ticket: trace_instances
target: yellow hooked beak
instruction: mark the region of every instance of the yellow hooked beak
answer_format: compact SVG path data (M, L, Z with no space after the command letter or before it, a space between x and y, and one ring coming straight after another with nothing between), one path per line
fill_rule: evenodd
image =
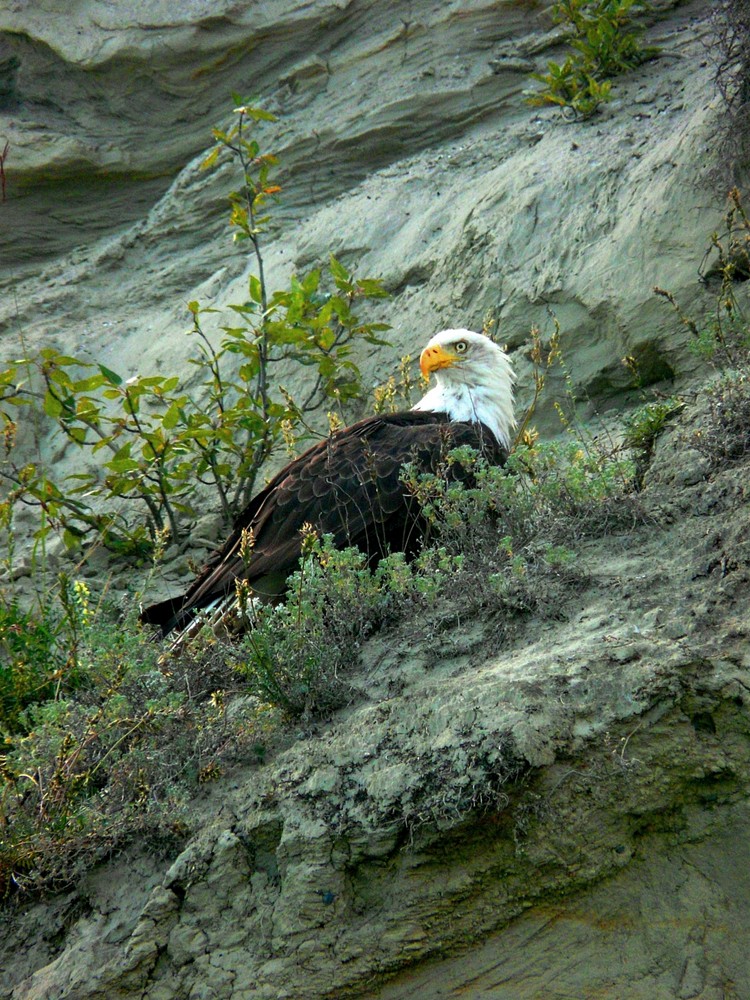
M459 360L459 356L455 353L446 349L440 345L427 346L422 352L420 358L420 368L422 375L426 378L433 372L437 370L452 366Z

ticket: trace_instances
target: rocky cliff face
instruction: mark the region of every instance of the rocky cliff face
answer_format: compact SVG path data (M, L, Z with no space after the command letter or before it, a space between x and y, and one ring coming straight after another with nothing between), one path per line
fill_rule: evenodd
M230 90L254 93L282 117L270 140L282 163L283 213L267 252L272 282L336 254L362 273L383 276L394 296L384 308L396 350L416 351L430 332L453 324L477 327L492 310L509 345L521 344L533 323L549 330L551 310L558 317L575 386L598 396L625 385L619 358L649 345L673 369L686 376L694 364L651 287L664 284L689 306L702 296L695 271L726 194L707 182L721 108L713 89L704 12L699 4L663 4L648 39L661 46L662 56L616 83L617 99L592 121L566 126L557 112L536 113L522 102L529 75L549 54L549 21L537 3L280 3L181 5L182 22L152 3L139 5L137 20L109 4L10 7L2 23L8 199L3 208L4 243L0 321L6 342L19 337L124 359L134 369L184 364L185 303L194 297L211 306L244 299L245 258L228 242L222 201L237 178L198 170L214 124L226 121Z
M91 874L76 891L16 916L5 933L3 998L235 998L569 996L741 998L748 982L747 846L747 626L749 518L745 464L712 473L689 446L691 424L662 438L644 496L645 523L586 546L587 586L559 609L560 620L533 619L499 647L494 622L469 622L436 638L406 633L364 651L358 702L261 768L239 770L196 804L195 836L166 872L139 847ZM629 401L623 354L640 356L646 380L692 380L698 362L651 287L662 284L698 313L710 301L696 271L725 199L716 184L716 136L722 111L713 89L704 3L660 3L648 31L661 56L616 83L616 99L595 119L574 125L524 106L521 93L556 41L543 6L533 2L323 2L138 4L137 13L103 2L11 6L0 14L0 97L9 147L0 280L3 345L52 343L136 370L181 368L188 299L215 306L242 299L247 263L228 242L220 208L233 179L197 169L231 90L256 94L282 117L271 140L281 159L286 200L266 253L272 282L336 253L345 263L384 277L393 297L381 308L395 348L361 361L372 374L443 326L478 326L492 310L510 347L527 399L529 364L522 346L531 326L560 321L566 368L576 393L617 411ZM537 421L542 431L557 432L552 401L566 389L561 375ZM699 402L688 419L705 419Z
M510 1000L541 997L742 998L750 975L747 837L750 755L748 621L750 543L749 460L712 472L689 443L705 417L697 406L662 438L633 524L578 547L587 582L554 608L508 625L489 605L470 618L420 618L367 644L350 678L356 687L351 706L323 725L307 727L263 765L238 765L191 804L192 836L179 856L163 862L138 843L81 879L74 890L6 916L2 950L6 979L0 995L9 1000L172 998L329 998L486 997Z

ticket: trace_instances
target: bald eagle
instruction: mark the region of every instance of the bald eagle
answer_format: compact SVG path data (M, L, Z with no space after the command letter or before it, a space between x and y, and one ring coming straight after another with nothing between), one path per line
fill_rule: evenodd
M513 409L513 372L507 355L486 336L460 329L438 332L421 352L420 367L424 376L434 375L435 384L410 411L371 416L331 435L288 464L249 503L237 519L230 536L184 594L145 608L141 620L159 627L164 635L189 626L199 613L235 597L237 579L247 580L252 596L264 600L279 598L284 592L287 578L297 567L301 553L303 525L309 524L320 534L332 534L336 547L357 546L368 554L372 564L390 551L416 552L425 530L418 502L400 477L403 464L409 462L422 471L437 471L452 448L466 444L478 450L493 464L502 464L507 457L515 424ZM248 534L251 539L251 552L247 551Z

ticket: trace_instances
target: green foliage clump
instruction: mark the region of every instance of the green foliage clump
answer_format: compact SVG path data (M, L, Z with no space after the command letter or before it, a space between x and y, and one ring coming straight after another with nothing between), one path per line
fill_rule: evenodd
M59 630L52 639L43 632L34 666L44 683L30 688L25 675L14 670L21 656L30 660L29 648L13 652L14 663L1 675L4 681L0 797L0 899L48 888L66 888L94 861L138 831L154 837L157 842L179 841L186 831L184 807L199 783L216 778L226 762L238 754L255 759L270 730L268 710L254 708L227 718L226 691L237 687L232 665L211 646L196 656L186 652L177 667L138 627L133 613L124 621L116 608L101 608L80 618L74 637L68 632L67 647ZM45 675L43 654L53 647L62 678ZM73 684L67 673L74 663L77 676Z
M82 580L73 580L65 573L59 573L56 591L38 611L22 608L18 600L0 598L0 732L16 733L27 731L28 721L25 710L29 705L67 696L79 686L85 674L80 661L80 646L90 618L89 589Z
M472 484L450 483L443 485L433 476L420 476L416 489L426 498L426 513L438 538L450 549L472 554L480 567L486 568L487 555L494 559L498 548L502 572L509 568L513 577L532 577L540 567L573 563L562 553L578 539L616 527L628 505L621 502L632 490L633 463L577 438L560 442L517 445L504 469L478 462L458 448L453 454L454 460L472 463ZM529 588L539 595L544 587Z
M576 440L562 444L518 446L504 469L489 465L468 447L453 450L437 473L425 473L405 465L403 480L422 508L429 542L418 557L408 562L403 553L393 553L373 568L359 549L335 550L329 538L318 539L312 531L306 537L301 567L290 579L285 604L248 609L251 628L241 643L240 668L251 694L292 716L326 713L350 698L350 669L362 639L378 629L420 616L425 622L447 615L452 619L481 609L496 616L497 635L505 634L511 620L520 613L543 609L554 613L579 580L574 547L578 539L633 520L633 509L626 501L632 487L633 465L628 460L598 452Z
M691 442L709 461L710 468L714 470L743 459L750 451L750 328L736 290L750 278L750 220L744 208L740 191L734 187L730 192L722 231L711 234L709 246L704 255L700 270L705 285L716 289L712 313L707 322L699 323L686 314L670 291L657 287L653 290L669 302L691 336L690 346L694 353L720 373L720 377L707 388L705 394L708 410L704 425L693 433Z
M746 366L726 373L709 387L706 393L708 408L708 419L703 427L693 433L692 443L709 461L709 466L713 470L731 465L746 458L750 453L750 369Z
M54 694L58 672L62 667L56 641L56 623L50 620L49 614L36 615L21 608L15 599L6 603L0 601L0 729L10 732L17 732L21 725L21 714L28 705L51 698Z
M714 286L716 290L713 314L705 324L699 324L686 314L669 291L656 286L654 292L669 302L691 335L690 347L697 356L709 362L718 370L729 368L746 369L750 355L750 329L735 291L736 287L750 278L750 220L744 208L740 191L734 187L730 192L723 230L712 234L700 268L701 277L708 288Z
M649 450L671 415L681 408L683 404L674 398L669 398L648 402L631 413L626 417L624 425L624 444L629 448L635 450Z
M671 418L684 407L684 403L675 396L662 399L656 399L645 403L627 416L624 423L623 445L635 454L635 479L638 486L642 485L644 475L650 463L656 441L658 437Z
M270 290L265 277L262 241L269 219L268 204L282 189L269 177L277 158L263 151L254 133L257 123L276 121L272 114L240 103L235 108L236 123L229 131L214 130L215 148L205 162L206 168L227 156L239 165L243 184L230 198L235 241L249 245L253 267L245 300L229 306L218 345L204 332L203 321L213 311L189 302L195 350L188 360L195 370L190 389L177 375L151 374L126 378L102 363L71 356L51 347L7 364L0 374L0 418L4 431L4 451L0 459L0 474L10 489L0 514L21 504L37 509L40 519L36 539L42 543L50 531L60 531L67 548L75 548L94 531L114 553L144 556L165 531L176 541L195 514L194 498L202 485L211 489L228 524L252 495L260 468L275 450L307 432L306 414L324 404L340 409L363 395L362 379L351 354L356 343L381 344L382 324L363 321L357 311L360 304L386 295L379 280L356 277L332 255L326 266L292 278L287 289ZM87 469L59 480L43 462L29 461L17 443L18 423L29 410L44 424L43 437L60 436L93 458ZM295 399L271 378L280 366L298 365L310 374L305 398Z
M386 623L400 619L440 591L442 583L461 565L461 558L437 549L426 550L410 565L399 551L381 560L375 568L368 567L367 556L356 548L335 549L330 536L319 538L312 532L306 535L300 568L289 580L287 600L277 607L261 606L253 611L250 629L243 640L240 673L245 677L249 691L263 701L282 708L287 715L320 714L339 706L350 695L346 674L364 639Z
M648 10L647 0L559 0L553 6L554 20L563 26L574 51L560 64L550 61L547 73L532 76L545 86L528 97L528 103L534 106L558 106L573 113L575 117L588 118L603 104L611 99L611 78L636 67L656 54L656 49L643 47L639 41L640 28L633 20L636 9Z
M575 551L577 541L631 522L637 516L630 499L633 482L633 463L576 439L542 445L534 443L517 446L503 470L479 461L460 448L452 453L451 460L470 464L472 480L467 485L430 474L418 475L412 486L423 505L432 531L449 554L462 553L464 580L457 580L457 590L474 594L473 599L503 615L558 608L580 580Z
M534 443L517 445L503 469L479 460L466 448L456 449L449 455L449 462L458 462L471 469L471 483L467 485L441 474L423 473L407 480L422 504L424 515L442 540L447 533L465 552L481 541L484 529L488 523L504 537L512 537L515 548L543 539L556 541L564 537L570 540L580 532L590 534L593 529L592 517L597 509L609 508L611 501L629 492L632 482L632 463L578 438L545 444ZM605 518L599 526L598 531L607 523ZM407 477L413 477L413 471L407 470Z

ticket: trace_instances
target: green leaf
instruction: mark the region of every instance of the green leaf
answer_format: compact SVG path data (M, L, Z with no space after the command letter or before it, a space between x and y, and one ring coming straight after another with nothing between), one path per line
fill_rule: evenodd
M176 500L172 500L171 503L172 507L179 513L183 514L189 517L194 517L196 513L195 508L189 504L180 502Z
M206 170L212 167L215 163L217 161L220 150L220 146L216 146L203 160L200 165L200 170Z
M111 384L115 386L120 386L123 382L123 378L113 371L100 363L98 366L101 373L107 380Z
M244 340L249 332L247 327L234 327L222 326L222 330L230 337L234 340ZM227 345L234 349L236 345Z
M72 386L72 390L77 393L82 393L89 392L100 387L108 381L104 375L100 373L78 381L74 382Z
M265 423L260 414L251 412L242 416L238 422L239 426L253 435L261 436L265 429Z
M49 391L45 394L43 407L46 414L54 419L59 418L63 412L63 406L60 400L55 397Z
M66 527L63 531L63 543L68 550L74 550L80 546L80 541L79 537Z
M40 351L40 355L43 359L51 362L58 366L69 366L92 367L89 363L83 362L74 357L58 354L56 350L52 348L45 348Z
M166 380L163 376L149 376L145 377L138 377L136 381L132 384L132 388L142 388L140 387L150 388L156 386L161 387Z
M49 381L67 389L71 388L73 383L69 373L61 368L55 368L47 372L47 376Z
M239 108L234 108L235 112L243 111L246 116L256 121L276 122L279 119L272 113L260 108L245 105Z
M357 281L357 288L363 295L369 298L375 298L388 297L388 291L382 287L382 282L378 279L362 279Z
M113 472L120 473L135 471L139 470L140 466L136 460L129 458L116 459L115 458L106 463L105 462L105 467L111 469Z
M333 254L330 254L329 263L330 271L336 282L343 282L347 283L350 281L350 277L349 273L343 265L337 260Z
M309 297L318 290L320 282L321 273L319 269L312 269L304 278L301 283L301 287L305 294Z
M258 304L262 304L262 286L258 277L251 274L249 278L249 293L252 300Z
M82 427L70 427L67 432L74 441L79 444L84 444L86 440L86 429Z
M128 441L123 445L122 445L114 455L114 459L117 460L130 457L132 446L132 441Z
M273 326L269 331L269 338L271 343L276 346L292 344L299 345L304 348L306 346L305 342L307 338L305 330L299 327L290 325L283 323L273 324Z
M162 427L166 430L171 430L176 426L180 418L180 407L177 403L173 403L167 410L162 419Z
M229 304L228 308L240 315L253 315L257 312L255 304L251 302L241 303Z
M330 328L326 328L321 330L317 338L318 346L325 351L331 350L335 342L335 332Z

